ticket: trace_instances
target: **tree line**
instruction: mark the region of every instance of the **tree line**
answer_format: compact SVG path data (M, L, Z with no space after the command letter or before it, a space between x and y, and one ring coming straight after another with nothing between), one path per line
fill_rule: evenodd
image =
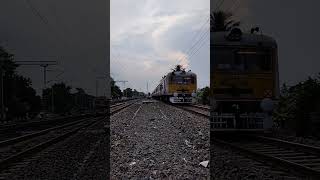
M84 110L92 110L94 106L94 99L95 97L88 94L81 88L77 88L75 93L71 93L72 87L62 82L53 84L52 86L43 90L42 94L42 98L36 94L36 90L32 87L32 83L31 79L18 74L17 69L18 65L14 61L14 55L9 53L2 47L0 47L0 63L3 74L3 101L4 107L3 107L5 116L1 118L6 120L23 119L32 119L36 117L41 111L51 112L57 114L64 114L74 112L78 112Z
M121 99L123 97L131 98L134 97L141 97L145 96L145 93L137 91L136 89L127 88L122 91L121 91L120 87L116 85L116 83L112 77L110 77L111 79L111 91L112 99Z
M16 69L18 66L13 61L13 54L8 53L3 47L0 47L1 68L3 72L3 95L4 111L7 119L20 118L26 115L26 114L32 117L39 113L41 106L41 100L40 96L36 95L36 91L31 87L32 83L30 79L17 74Z
M319 136L318 129L317 128L320 116L320 73L319 76L313 78L309 77L305 80L298 83L290 87L284 83L281 88L281 93L278 105L274 113L274 118L277 123L282 127L296 133L297 136L301 136L314 135Z

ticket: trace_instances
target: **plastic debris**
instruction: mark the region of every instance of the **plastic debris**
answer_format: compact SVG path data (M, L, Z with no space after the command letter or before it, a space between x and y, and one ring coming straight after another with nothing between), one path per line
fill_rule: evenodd
M203 165L201 166L207 167L209 162L210 161L204 161L202 162L198 165Z
M198 134L201 136L204 134L200 131L198 131Z
M185 144L189 147L193 147L189 144L191 143L187 140L185 140Z
M184 157L183 159L187 164L187 161Z

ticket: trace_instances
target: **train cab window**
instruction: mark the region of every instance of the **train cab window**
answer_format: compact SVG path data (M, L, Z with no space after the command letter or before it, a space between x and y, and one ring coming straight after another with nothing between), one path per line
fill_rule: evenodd
M261 69L264 71L271 71L272 67L272 63L271 56L270 54L267 54L262 57L261 58Z
M232 64L233 54L231 49L221 49L217 48L213 53L213 61L214 69L219 70L225 71L229 71L232 70Z
M195 84L195 77L190 77L190 82L191 84Z
M184 82L187 84L194 84L194 79L196 78L192 77L184 77Z
M236 58L234 60L234 69L237 71L246 71L244 70L248 68L246 68L245 60L244 58L240 56L236 56Z
M271 63L272 63L270 54L269 53L261 52L237 52L235 57L234 68L236 70L238 70L250 72L257 72L261 71L266 72L271 71Z
M174 77L173 77L171 82L177 84L194 84L194 77L186 77L176 76Z

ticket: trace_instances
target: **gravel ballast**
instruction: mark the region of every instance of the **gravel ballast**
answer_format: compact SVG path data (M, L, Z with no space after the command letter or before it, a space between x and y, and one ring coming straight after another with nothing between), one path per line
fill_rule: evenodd
M9 173L6 179L28 179L32 180L39 179L85 179L106 179L109 175L109 165L111 166L110 173L111 179L211 179L236 179L294 179L294 177L263 164L246 157L225 147L213 146L212 159L205 168L206 161L209 161L210 147L209 137L210 131L209 119L157 101L153 103L143 103L140 101L115 114L110 117L110 142L103 128L103 123L85 129L69 138L43 151L27 161L20 163L19 168ZM210 166L213 166L213 172L209 172ZM110 151L110 159L107 157Z
M143 104L142 103L132 106L133 111L114 115L111 119L111 175L112 179L124 179L128 178L137 179L159 179L168 178L183 179L187 178L196 179L209 179L209 168L200 165L201 162L209 160L209 120L192 114L174 107L158 102L153 103Z
M105 179L109 174L107 170L108 166L108 160L96 158L95 154L99 151L99 157L107 157L106 155L107 151L101 152L100 148L106 145L106 135L103 130L103 121L87 129L83 129L78 133L44 150L31 158L28 158L19 164L19 168L12 167L6 179L29 179L27 180L52 179L66 180L75 179L92 179L91 177L95 177L94 179ZM95 171L88 171L88 161L93 161L97 160L103 168L97 169L94 167Z

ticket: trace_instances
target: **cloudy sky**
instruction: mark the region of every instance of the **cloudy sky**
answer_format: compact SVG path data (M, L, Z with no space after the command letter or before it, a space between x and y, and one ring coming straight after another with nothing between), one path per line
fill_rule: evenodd
M253 0L217 0L213 1L203 0L111 0L111 74L117 80L129 80L127 86L145 91L147 80L151 90L162 76L167 72L177 63L177 59L182 59L183 64L199 75L199 83L200 87L208 84L209 62L209 49L208 38L205 33L208 23L209 5L224 10L231 10L243 24L243 28L248 30L253 26L259 26L264 34L272 35L278 41L279 51L280 81L294 83L304 79L309 75L314 75L320 71L319 51L320 33L320 27L316 18L320 16L318 9L320 1L314 0L280 0L259 1ZM107 1L70 0L66 1L44 0L2 0L0 7L0 44L16 56L17 60L58 60L60 65L49 67L48 80L56 80L63 81L74 87L82 87L91 94L95 94L95 81L97 77L108 73L107 40L108 29L107 24L108 18ZM19 73L32 79L33 87L40 91L43 86L42 71L39 66L23 66L18 68ZM106 90L106 85L103 80L99 80L99 95L103 95ZM195 44L194 48L187 50ZM61 72L65 72L57 77Z
M266 1L246 0L214 0L216 1L210 5L215 9L220 10L225 10L233 12L236 19L242 22L242 28L245 30L250 30L250 28L258 26L264 34L269 35L275 38L278 44L279 71L281 83L285 82L289 84L294 84L302 80L304 80L309 76L314 76L320 72L320 53L319 55L320 46L318 42L320 42L320 24L316 19L320 16L320 12L318 9L320 6L320 1L314 0L308 0L304 1L296 0L270 0Z
M95 94L95 78L109 73L108 67L107 46L107 35L108 31L107 22L108 17L107 6L107 1L69 0L65 1L45 0L2 0L0 3L0 44L6 48L9 52L14 54L17 60L55 60L59 61L59 65L49 67L48 76L48 80L56 80L65 82L73 87L81 87L91 94ZM17 69L19 73L32 79L33 86L40 93L43 86L43 76L42 69L38 66L22 66ZM103 95L106 90L106 84L103 80L99 80L99 95Z
M111 74L114 79L119 80L128 80L126 86L135 89L146 92L147 82L149 83L149 91L153 90L163 75L167 74L179 61L185 68L190 69L198 75L198 87L209 86L209 52L209 24L210 0L135 0L111 0L111 43ZM123 84L119 83L122 89Z

